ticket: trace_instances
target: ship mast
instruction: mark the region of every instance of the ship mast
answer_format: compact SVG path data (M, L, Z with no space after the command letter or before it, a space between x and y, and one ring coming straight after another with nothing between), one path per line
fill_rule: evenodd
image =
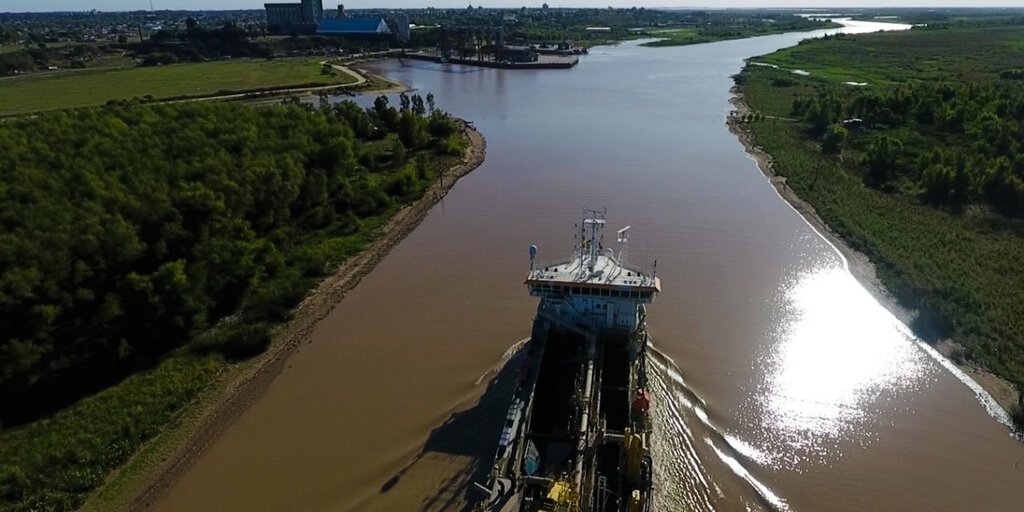
M602 210L591 209L585 207L583 224L581 226L579 251L581 278L585 279L593 276L599 257L603 248L603 229L605 224L606 208Z

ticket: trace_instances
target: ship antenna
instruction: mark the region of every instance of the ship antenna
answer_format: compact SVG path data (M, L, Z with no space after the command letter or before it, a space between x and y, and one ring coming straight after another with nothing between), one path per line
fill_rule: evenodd
M621 246L619 254L619 261L620 265L625 265L628 257L628 237L631 226L627 225L627 226L617 231L617 241Z
M649 256L650 234L648 231L645 243L644 252L642 261L644 265L645 265L648 260L647 259Z
M581 272L583 268L584 250L585 243L584 238L585 229L583 223L574 223L574 228L578 228L580 230L574 234L574 239L575 237L577 243L575 248L579 255L579 263Z

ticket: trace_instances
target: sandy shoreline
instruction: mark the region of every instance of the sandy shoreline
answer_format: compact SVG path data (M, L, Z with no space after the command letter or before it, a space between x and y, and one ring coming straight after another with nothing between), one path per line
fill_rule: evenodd
M284 368L289 357L308 341L317 323L329 314L352 289L403 239L415 229L428 213L453 187L456 181L481 165L485 158L486 144L484 136L463 122L463 129L471 143L460 163L444 171L443 178L431 185L422 198L400 210L384 225L380 236L358 255L346 261L330 276L324 279L298 306L292 319L275 329L271 347L237 375L227 376L230 381L214 384L222 390L204 404L197 420L181 428L187 429L182 442L145 473L144 483L128 496L122 510L148 510L183 475L200 456L261 395Z
M781 197L785 200L809 223L820 233L846 258L851 273L875 299L906 325L910 325L916 313L905 308L892 296L877 275L875 266L866 255L851 248L824 222L813 207L799 197L786 183L786 178L775 174L773 158L753 141L753 135L740 120L743 115L752 112L738 89L734 86L730 91L733 95L730 101L736 111L726 120L730 130L737 137L750 157L755 160L759 169L767 177ZM984 389L1006 411L1018 403L1019 395L1013 384L976 365L958 363L951 356L962 348L951 339L931 345L941 354Z

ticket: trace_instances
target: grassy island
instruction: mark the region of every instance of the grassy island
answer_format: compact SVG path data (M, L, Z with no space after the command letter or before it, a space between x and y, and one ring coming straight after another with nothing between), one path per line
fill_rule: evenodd
M840 25L830 21L819 20L796 16L791 13L773 14L769 13L761 17L749 17L719 18L695 21L693 26L681 28L647 29L642 35L659 39L644 43L642 46L657 47L680 46L799 31L809 31L842 27Z
M949 357L963 365L983 368L1024 390L1024 168L1024 23L1007 19L999 23L938 25L906 31L835 37L811 41L755 59L735 79L749 111L735 119L752 138L752 142L771 156L773 169L798 196L809 203L835 233L875 262L882 283L903 306L918 313L912 327L924 340L941 343ZM1020 426L1024 426L1020 404L1005 396L1000 399Z

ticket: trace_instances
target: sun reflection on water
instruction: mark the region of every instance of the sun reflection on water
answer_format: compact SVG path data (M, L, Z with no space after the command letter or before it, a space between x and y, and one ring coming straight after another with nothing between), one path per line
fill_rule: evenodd
M840 454L834 453L841 438L860 439L860 445L871 441L870 425L885 407L886 397L895 393L911 392L921 385L930 370L907 328L877 302L845 268L833 264L823 266L798 276L784 292L781 310L784 317L773 334L765 360L765 378L758 392L762 427L774 463L792 467L806 461L823 463Z

